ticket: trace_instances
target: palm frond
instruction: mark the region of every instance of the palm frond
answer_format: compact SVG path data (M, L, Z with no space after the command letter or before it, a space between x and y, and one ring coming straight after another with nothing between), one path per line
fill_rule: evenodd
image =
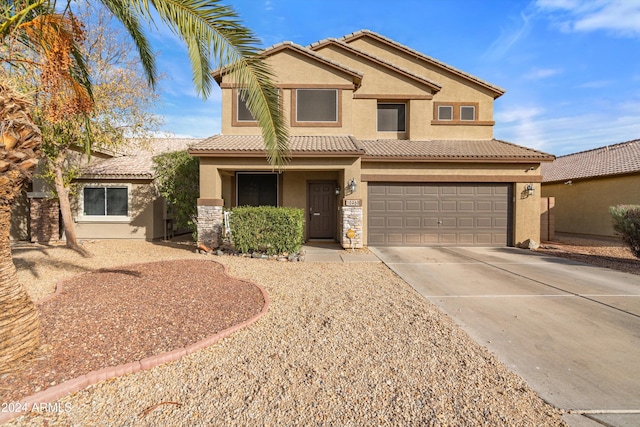
M144 31L138 18L140 15L148 17L150 22L152 22L151 16L148 12L148 8L144 6L144 2L120 0L101 0L101 2L122 24L133 40L139 55L144 72L151 87L155 86L157 75L156 67L152 49Z
M218 68L227 67L236 80L237 84L247 89L247 105L256 118L262 130L268 160L273 166L283 167L288 157L288 130L281 111L277 87L273 81L274 77L269 67L260 57L259 41L251 30L242 25L236 13L232 8L220 4L218 0L132 0L135 9L151 16L149 4L155 9L159 16L186 44L191 64L196 88L205 99L211 92L214 82L211 70Z

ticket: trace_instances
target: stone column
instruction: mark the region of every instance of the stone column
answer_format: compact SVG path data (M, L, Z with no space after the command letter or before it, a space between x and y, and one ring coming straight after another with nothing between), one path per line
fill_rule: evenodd
M341 226L340 242L343 248L347 249L352 248L363 248L363 216L362 199L344 199L341 209L341 216L340 220Z
M57 199L37 198L30 198L30 206L29 210L30 218L30 240L37 243L46 244L53 242L59 241L60 232L59 223L59 204Z
M197 212L198 210L197 239L197 244L202 244L212 249L216 249L221 245L223 238L223 199L198 199L198 200Z

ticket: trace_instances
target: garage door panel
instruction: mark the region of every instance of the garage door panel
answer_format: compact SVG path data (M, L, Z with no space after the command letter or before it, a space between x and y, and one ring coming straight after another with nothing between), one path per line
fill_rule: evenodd
M449 184L419 183L369 183L368 214L369 244L394 246L403 245L415 246L426 245L507 245L510 230L511 200L511 184Z

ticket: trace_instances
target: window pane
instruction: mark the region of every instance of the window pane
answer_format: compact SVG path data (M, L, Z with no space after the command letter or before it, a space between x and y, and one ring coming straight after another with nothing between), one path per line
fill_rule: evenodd
M238 90L237 101L237 121L255 121L255 118L251 112L248 108L246 102L246 90Z
M451 106L438 106L438 120L452 120L453 118L453 107Z
M337 122L337 90L333 89L328 90L322 89L299 89L295 92L297 93L296 105L298 122Z
M378 104L378 131L388 131L405 132L405 104Z
M107 215L115 215L128 216L128 203L127 188L106 188L107 198Z
M105 188L95 188L85 187L83 191L84 215L105 215Z
M237 178L238 192L238 206L277 206L277 174L238 174Z
M460 109L460 119L463 120L468 120L472 121L475 120L475 107L473 106L461 106Z

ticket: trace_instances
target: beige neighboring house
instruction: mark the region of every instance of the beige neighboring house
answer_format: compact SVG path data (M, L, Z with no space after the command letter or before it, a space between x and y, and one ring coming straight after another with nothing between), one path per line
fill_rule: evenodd
M290 160L282 171L274 171L266 161L260 129L243 100L242 89L224 69L213 74L222 90L222 132L193 145L188 152L200 158L199 241L215 247L219 244L223 210L242 205L267 205L297 207L306 212L305 239L337 241L344 246L521 245L540 238L540 163L554 160L552 155L493 138L494 102L505 90L371 31L362 30L340 38L323 40L305 47L287 41L263 50L262 54L274 71L290 130Z
M74 181L77 186L77 195L71 199L75 228L78 239L138 239L151 240L164 237L166 233L172 233L174 225L168 220L166 202L158 195L153 183L153 157L162 153L183 150L201 140L184 138L154 138L141 148L130 147L124 154L104 154L94 155L90 164L82 168L80 176ZM39 191L29 193L31 217L30 232L32 241L46 242L57 239L63 233L57 229L58 217L58 209L57 200L48 198L49 194L38 180L34 180L34 187L43 188ZM37 235L39 230L46 230L41 236Z
M543 177L542 196L555 198L554 218L556 232L603 236L615 236L609 211L609 207L621 204L631 204L640 205L640 139L621 143L558 157L554 162L543 165L542 170Z

